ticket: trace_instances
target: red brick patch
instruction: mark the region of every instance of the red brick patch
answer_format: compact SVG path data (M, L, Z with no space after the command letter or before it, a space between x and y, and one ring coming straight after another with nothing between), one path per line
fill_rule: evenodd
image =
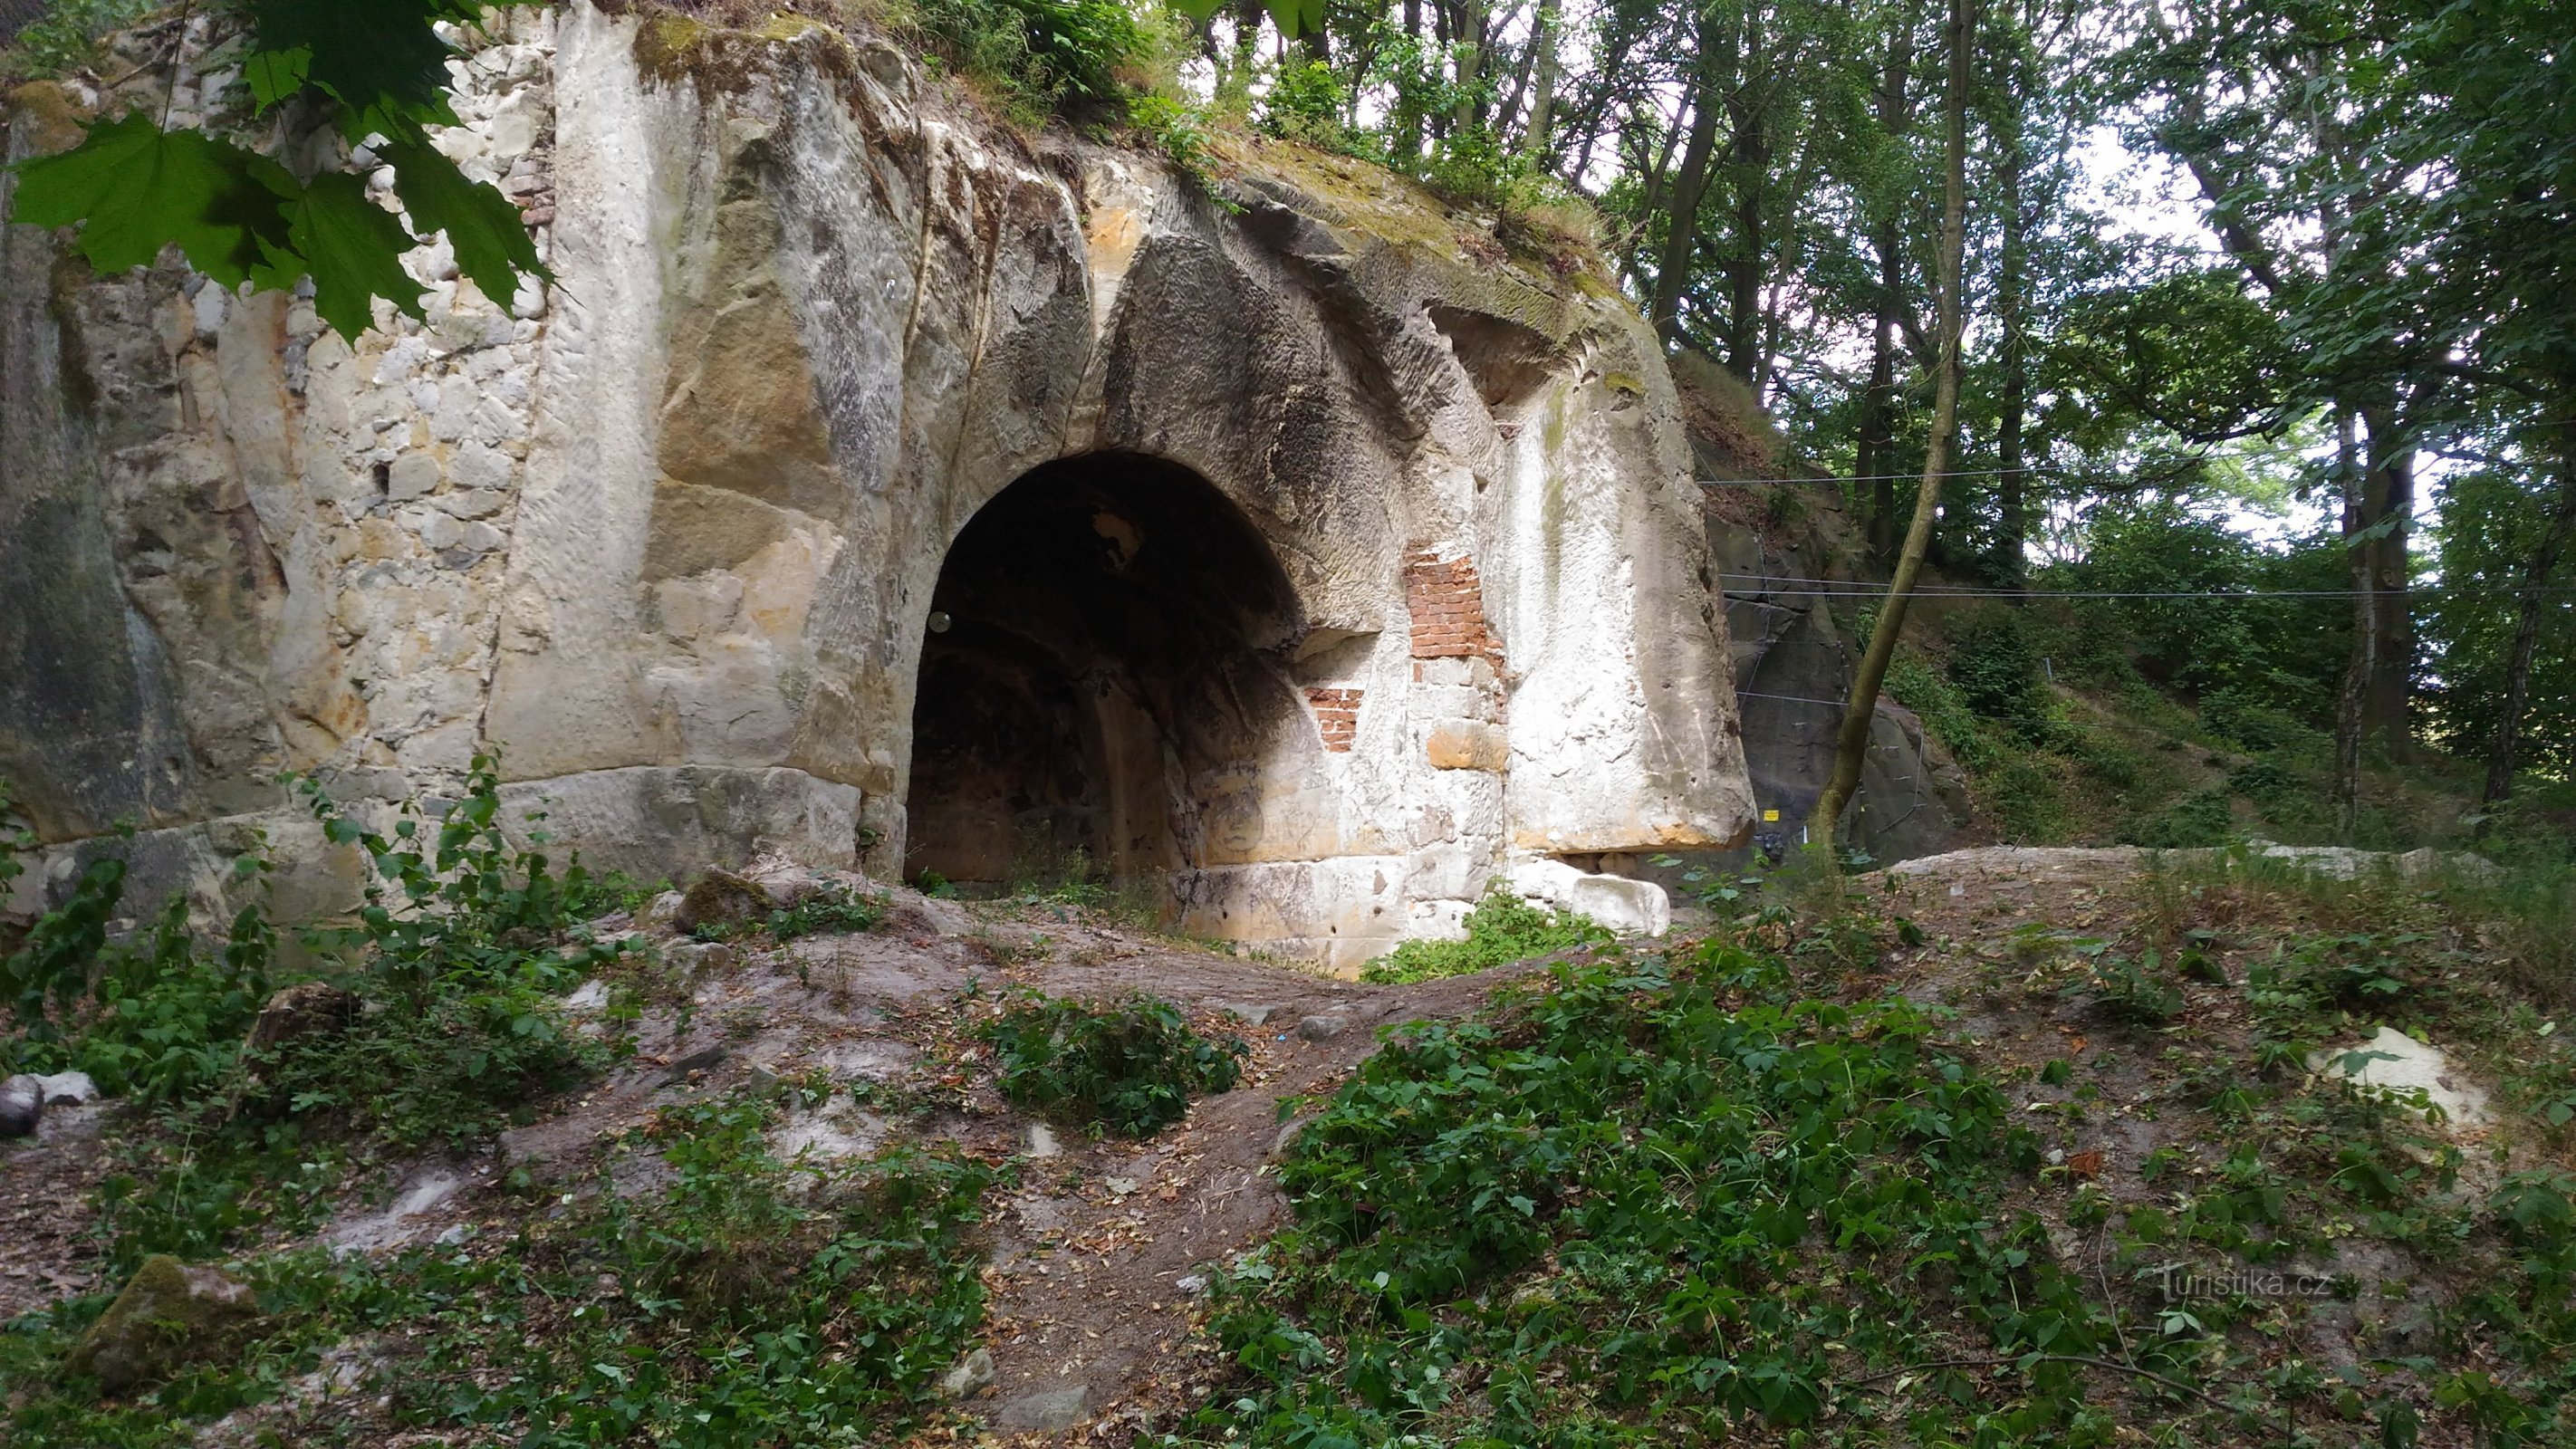
M1363 694L1360 689L1315 687L1306 690L1307 700L1314 712L1327 750L1333 752L1350 752L1356 737L1357 717Z
M1482 611L1480 580L1472 561L1465 557L1443 560L1426 547L1408 554L1405 565L1405 586L1411 622L1411 655L1417 659L1449 657L1484 657L1499 668L1504 654Z

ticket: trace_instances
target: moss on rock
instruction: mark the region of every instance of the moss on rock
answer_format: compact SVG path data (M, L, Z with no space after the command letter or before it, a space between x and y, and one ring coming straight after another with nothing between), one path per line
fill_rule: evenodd
M183 1365L220 1356L238 1343L245 1328L259 1317L255 1295L249 1286L216 1268L187 1264L167 1254L146 1258L111 1306L72 1349L65 1362L71 1373L95 1378L103 1390L114 1395L162 1378Z

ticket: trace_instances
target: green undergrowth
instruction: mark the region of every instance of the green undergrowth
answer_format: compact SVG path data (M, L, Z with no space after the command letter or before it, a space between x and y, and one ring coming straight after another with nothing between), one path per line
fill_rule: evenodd
M2364 893L2291 898L2148 885L2117 942L2042 923L2008 933L1987 982L1986 1020L2082 1021L2095 1039L2043 1063L1965 1041L1940 1013L1895 995L1854 997L1832 954L1800 951L1819 923L1772 899L1737 916L1720 940L1650 959L1556 966L1544 988L1503 992L1484 1020L1403 1031L1302 1130L1280 1170L1294 1225L1222 1281L1216 1329L1238 1373L1174 1442L1286 1445L1597 1445L1740 1441L1808 1445L2518 1445L2568 1442L2576 1344L2576 1179L2544 1155L2481 1167L2400 1093L2350 1088L2307 1071L2309 1055L2390 1019L2450 1035L2539 1031L2512 988L2478 978L2482 948L2419 900L2379 932L2336 913L2387 908ZM2529 1128L2546 1120L2536 1096L2512 1087Z
M1173 1003L1141 992L1097 1005L1030 992L1012 997L1001 1011L976 1029L976 1036L992 1051L1004 1098L1072 1125L1141 1139L1184 1117L1193 1097L1230 1091L1239 1080L1248 1045L1239 1037L1206 1035L1196 1031Z
M371 869L363 903L349 921L302 930L300 964L291 968L267 909L265 851L255 846L236 860L234 894L247 899L219 933L195 929L186 900L173 898L127 939L110 935L124 901L125 863L111 852L93 860L60 907L43 915L0 970L7 993L0 1070L85 1070L128 1108L98 1199L110 1266L121 1270L156 1250L200 1258L318 1222L350 1168L398 1152L469 1145L531 1115L538 1100L598 1073L624 1049L622 1037L576 1035L560 1015L559 996L619 960L623 945L596 940L580 923L616 908L626 887L548 858L540 812L520 844L502 830L497 763L479 758L456 799L394 806L382 832L346 813L309 779L298 788L331 842L358 850ZM253 1051L246 1037L273 989L316 976L349 993L337 1018Z
M130 1401L100 1404L93 1386L61 1374L61 1356L108 1300L94 1296L20 1318L0 1332L0 1384L8 1443L28 1449L107 1449L190 1443L195 1427L239 1406L274 1399L335 1345L353 1345L366 1376L343 1405L390 1394L381 1416L275 1417L263 1426L274 1444L374 1443L389 1429L548 1449L608 1444L857 1446L888 1443L939 1412L934 1382L983 1322L983 1198L1001 1176L978 1161L903 1149L854 1165L781 1159L766 1134L807 1088L785 1083L766 1092L711 1098L664 1110L622 1148L660 1161L661 1185L621 1196L611 1168L513 1229L374 1259L297 1251L244 1264L265 1311L258 1335L235 1361L197 1367Z
M2039 1166L2039 1148L1996 1087L1935 1043L1931 1019L1899 998L1844 1004L1803 996L1776 957L1718 944L1666 960L1555 967L1547 990L1504 993L1491 1021L1415 1028L1391 1043L1304 1129L1281 1172L1297 1225L1232 1274L1219 1330L1247 1380L1196 1427L1254 1443L1643 1444L1728 1435L1734 1425L1811 1426L1817 1442L2016 1442L2037 1435L2102 1435L2107 1421L2084 1401L2082 1368L2063 1356L2117 1353L2109 1322L2050 1260L2041 1226L2004 1203L2013 1179ZM2190 1372L2154 1345L2140 1368Z
M1467 936L1457 940L1408 940L1364 966L1361 980L1381 984L1409 983L1469 974L1557 953L1609 945L1615 940L1611 932L1582 914L1530 904L1497 884L1466 917Z

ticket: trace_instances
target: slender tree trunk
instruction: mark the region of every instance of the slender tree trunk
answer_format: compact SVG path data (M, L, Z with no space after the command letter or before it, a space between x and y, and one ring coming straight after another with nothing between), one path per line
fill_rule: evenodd
M2029 388L2026 333L2028 219L2024 212L2023 186L2026 164L2021 95L2008 84L2004 116L1998 123L2001 153L1997 161L2002 233L1996 296L2001 371L1997 436L2000 527L1998 545L2009 579L2018 582L2025 573L2025 546L2028 532L2024 434Z
M2340 471L2344 495L2343 532L2347 554L2347 576L2353 591L2352 643L2337 700L2335 765L2331 802L2339 838L2349 843L2357 829L2362 744L2367 725L2367 707L2377 636L2368 551L2365 539L2368 488L2355 440L2355 421L2350 411L2338 413Z
M1895 555L1893 433L1896 398L1894 345L1902 275L1900 238L1895 204L1891 203L1872 223L1873 244L1880 261L1870 384L1864 398L1858 474L1870 499L1864 531L1872 559L1883 566L1891 564ZM1899 146L1912 127L1910 83L1914 52L1914 10L1909 3L1894 16L1875 104L1880 129L1891 149Z
M1690 130L1671 195L1665 244L1657 269L1648 316L1668 345L1678 345L1684 339L1678 313L1698 238L1699 211L1713 155L1721 103L1716 82L1721 72L1718 21L1713 11L1703 12L1699 28L1699 51Z
M2377 504L2368 526L2383 530L2369 545L2375 627L2368 730L2381 735L2390 758L2405 762L2414 758L2411 704L2411 674L2414 655L2414 631L2410 601L2411 565L2409 542L2414 489L2413 448L2405 446L2374 462L2371 494ZM2373 451L2378 454L2375 425Z
M1957 432L1962 367L1963 281L1966 220L1966 110L1970 84L1971 0L1952 0L1948 30L1949 88L1945 109L1946 182L1938 282L1939 330L1934 418L1916 508L1889 589L1851 689L1838 737L1834 768L1808 822L1808 841L1832 852L1841 813L1857 791L1880 690L1900 634L1915 579L1920 570L1938 516L1940 489Z
M1551 155L1551 129L1558 76L1558 19L1560 0L1539 0L1533 24L1532 47L1535 53L1528 122L1521 142L1524 153L1544 169Z
M1485 59L1486 33L1484 5L1471 0L1461 10L1457 27L1457 56L1456 79L1459 93L1452 121L1452 134L1463 135L1474 127L1479 111L1478 83Z
M1896 543L1894 527L1895 495L1893 436L1897 398L1895 371L1896 292L1902 281L1893 229L1882 240L1880 289L1873 344L1872 374L1865 400L1862 451L1870 456L1860 475L1868 480L1870 505L1865 529L1872 559L1883 567L1893 562Z
M2545 593L2558 562L2576 531L2576 399L2555 411L2559 466L2555 503L2539 546L2527 563L2519 601L2517 624L2508 660L2505 691L2481 800L2490 806L2510 798L2521 717L2527 705L2531 673L2544 606Z
M1773 151L1767 113L1776 88L1762 79L1766 41L1758 9L1748 15L1741 50L1740 72L1746 79L1729 104L1733 129L1728 150L1729 170L1734 180L1735 232L1727 268L1728 308L1725 341L1725 364L1750 386L1760 388L1759 329L1762 284L1767 273L1765 200Z

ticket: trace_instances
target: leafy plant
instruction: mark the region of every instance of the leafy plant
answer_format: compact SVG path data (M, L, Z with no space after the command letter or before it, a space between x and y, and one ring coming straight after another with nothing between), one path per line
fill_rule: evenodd
M80 226L75 248L98 272L109 273L151 263L165 246L177 246L193 268L225 287L291 290L309 276L315 309L325 323L351 341L372 324L376 299L420 320L426 288L407 274L401 258L423 241L370 195L363 175L334 166L304 180L275 159L200 130L165 131L146 107L93 122L77 148L20 162L12 220L40 226ZM434 28L440 23L479 27L488 11L484 0L413 0L390 8L354 9L333 0L243 0L250 28L238 63L259 116L278 110L328 117L348 147L364 147L393 174L393 187L412 226L445 234L460 270L490 299L507 304L525 277L550 278L513 203L493 185L472 181L429 140L428 127L460 124L449 100L447 63L460 52Z
M1551 954L1607 945L1616 939L1608 929L1580 914L1533 905L1495 884L1466 919L1467 937L1457 941L1409 940L1363 967L1362 980L1377 983L1404 983L1462 975Z
M383 1359L355 1365L396 1422L466 1439L559 1448L633 1442L703 1449L749 1444L853 1445L897 1442L940 1411L936 1384L985 1316L983 1199L1003 1175L972 1158L900 1149L854 1165L782 1160L768 1140L782 1108L807 1092L795 1084L756 1094L712 1098L667 1109L615 1148L619 1156L659 1158L643 1187L606 1178L520 1229L378 1257L290 1252L241 1264L268 1312L238 1354L187 1369L155 1392L107 1403L58 1373L58 1359L107 1300L83 1298L20 1319L0 1336L0 1431L24 1449L74 1449L187 1442L212 1416L277 1396L324 1364L323 1353L351 1339L389 1345Z
M2098 1421L2064 1358L2118 1352L2109 1320L2051 1260L2035 1225L2001 1206L2009 1182L2039 1165L2039 1147L1992 1084L1936 1046L1922 1010L1894 996L1850 1005L1800 998L1778 958L1715 944L1663 961L1558 965L1545 988L1503 993L1486 1021L1411 1027L1373 1057L1300 1134L1280 1172L1296 1223L1224 1284L1216 1326L1242 1375L1190 1424L1193 1434L1254 1444L1396 1443L1435 1424L1442 1442L1637 1445L1728 1437L1763 1420L1779 1435L1832 1429L1850 1442L2036 1442ZM2184 1351L2137 1343L2141 1364L2189 1383ZM1874 1389L1910 1371L1926 1389L1898 1402ZM1945 1362L2003 1366L1944 1387Z
M1074 1123L1090 1124L1131 1137L1145 1137L1184 1116L1192 1097L1232 1090L1249 1047L1239 1037L1206 1037L1191 1028L1177 1006L1141 992L1096 1006L1029 992L977 1029L977 1037L993 1049L1005 1098Z
M766 924L773 939L782 944L809 935L865 932L876 929L887 918L883 901L843 892L825 892L795 906L771 912Z

